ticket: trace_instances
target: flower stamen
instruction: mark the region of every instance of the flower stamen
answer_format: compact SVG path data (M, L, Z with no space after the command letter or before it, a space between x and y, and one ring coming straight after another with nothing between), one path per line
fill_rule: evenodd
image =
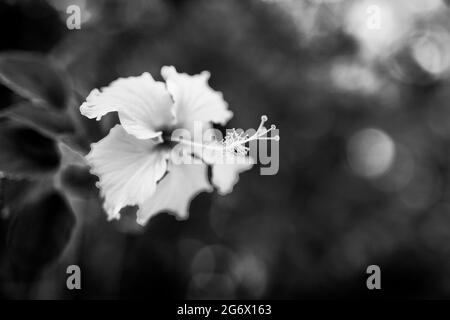
M171 141L182 143L194 147L199 147L210 150L225 152L229 152L244 156L248 154L249 149L246 145L248 142L256 140L270 140L279 141L280 139L279 135L271 136L267 136L268 133L276 129L276 125L272 125L269 129L264 128L264 123L267 122L268 118L265 114L261 118L261 122L256 132L252 136L244 135L244 132L239 133L234 129L228 131L226 136L219 144L215 143L214 144L210 143L204 144L191 141L180 138L171 138Z

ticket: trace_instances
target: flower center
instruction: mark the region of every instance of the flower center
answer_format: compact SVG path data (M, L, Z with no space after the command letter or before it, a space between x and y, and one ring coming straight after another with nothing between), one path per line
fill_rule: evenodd
M158 145L162 148L167 149L171 149L176 146L179 142L172 139L172 133L175 128L165 128L162 130L162 136L161 134L162 142Z

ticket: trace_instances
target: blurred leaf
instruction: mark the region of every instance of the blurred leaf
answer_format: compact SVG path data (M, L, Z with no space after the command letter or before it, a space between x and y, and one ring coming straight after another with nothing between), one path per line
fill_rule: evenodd
M0 115L5 116L30 126L41 132L48 134L55 134L60 135L73 133L75 129L74 125L70 117L66 113L56 112L38 108L27 102L23 103L20 103L11 107L0 113Z
M9 179L5 177L1 179L1 202L0 207L2 210L2 217L8 217L11 211L19 210L31 199L37 196L43 189L43 183L48 183L48 181L37 180L17 179Z
M75 225L75 217L65 198L60 193L53 191L36 201L28 204L20 211L15 213L13 217L8 231L7 244L10 260L15 266L29 270L36 270L42 267L46 264L58 258L62 253L70 239Z
M48 1L36 0L38 1L0 1L0 39L2 39L0 46L0 50L4 51L8 49L34 50L42 52L47 52L53 48L67 32L67 28L64 20Z
M83 166L87 165L86 161L82 154L71 146L64 142L59 142L58 144L61 155L61 167L64 168L71 165Z
M51 139L42 135L33 129L3 120L0 124L0 171L4 172L7 176L18 177L33 177L45 175L56 171L60 163L60 155L56 143Z
M62 171L61 176L61 182L63 187L73 194L82 198L97 197L98 195L98 189L96 185L98 178L90 173L88 167L82 167L75 165L71 165Z
M69 99L69 85L68 80L63 71L43 55L33 53L19 52L9 52L0 54L0 82L21 96L39 104L47 104L57 109L62 109L67 106Z
M61 136L59 140L59 143L71 149L71 152L76 152L79 156L83 157L83 155L88 154L90 150L90 144L80 132L78 131L77 133L73 135ZM83 162L84 164L84 159ZM77 163L80 164L82 163Z

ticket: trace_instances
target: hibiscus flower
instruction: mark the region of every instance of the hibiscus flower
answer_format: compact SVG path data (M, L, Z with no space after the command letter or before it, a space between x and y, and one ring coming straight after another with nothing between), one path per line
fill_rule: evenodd
M86 159L91 168L91 172L99 177L98 186L104 199L104 207L109 219L119 219L121 208L138 205L137 222L144 226L151 217L162 211L167 211L181 218L187 218L190 201L200 192L211 192L215 186L220 194L226 194L232 191L233 187L238 180L238 174L251 168L254 160L247 155L249 149L244 145L251 141L261 139L280 139L277 137L263 137L275 127L268 130L262 126L268 117L263 116L260 126L254 135L250 137L239 134L234 130L221 141L214 140L214 136L205 134L207 130L212 128L212 123L225 125L233 115L221 93L213 90L208 84L209 72L204 72L193 76L177 72L175 67L162 67L161 73L166 83L154 80L148 72L136 77L120 78L101 90L93 89L79 109L87 118L99 120L108 112L118 112L120 123L111 129L108 135L98 142L91 145L91 149ZM212 166L211 183L208 179L208 166ZM186 133L193 133L194 139L186 138ZM199 128L202 134L194 134ZM184 134L175 134L180 131Z

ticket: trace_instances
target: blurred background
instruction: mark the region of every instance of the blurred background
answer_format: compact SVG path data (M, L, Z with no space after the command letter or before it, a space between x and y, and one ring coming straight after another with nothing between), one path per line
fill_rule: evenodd
M171 0L101 1L69 0L0 1L0 297L4 299L111 299L150 298L205 299L396 298L450 298L450 3L442 0ZM189 220L179 221L165 212L156 216L143 228L135 223L135 208L125 208L121 221L107 222L95 184L96 179L76 159L89 150L89 144L102 139L119 119L111 114L98 122L81 117L78 108L92 89L108 85L113 79L149 72L157 78L162 65L174 65L178 70L192 74L205 70L211 71L211 87L222 92L235 115L227 127L254 128L263 113L280 129L280 170L276 176L260 176L258 166L243 174L231 194L204 193L192 200ZM75 264L81 267L82 290L66 289L66 267ZM373 264L381 266L381 290L366 289L366 267ZM69 29L67 7L75 4L80 10L80 29Z

